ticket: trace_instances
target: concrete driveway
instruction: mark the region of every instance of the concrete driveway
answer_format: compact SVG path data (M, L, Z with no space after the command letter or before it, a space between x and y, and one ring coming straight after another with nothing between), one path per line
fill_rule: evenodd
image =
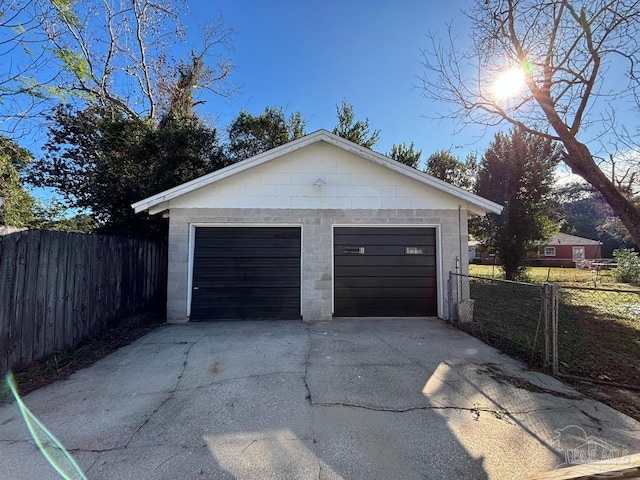
M438 320L341 320L330 323L272 322L232 322L164 326L67 379L27 395L23 400L73 454L90 479L306 479L521 478L563 464L566 451L595 443L601 447L590 454L598 456L608 448L621 455L640 451L640 424L600 403L581 397L577 392L550 377L525 370L521 364ZM6 479L59 478L35 447L15 404L0 406L0 473Z

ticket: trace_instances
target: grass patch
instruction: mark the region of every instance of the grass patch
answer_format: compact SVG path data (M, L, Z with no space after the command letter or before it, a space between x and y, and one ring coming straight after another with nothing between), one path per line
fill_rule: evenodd
M565 373L640 386L640 308L640 293L604 290L584 290L565 288L560 291L558 319L558 335L560 370Z
M559 368L561 373L640 386L640 288L624 284L600 284L595 289L588 281L590 272L571 269L535 267L531 269L533 280L542 278L541 271L551 270L552 276L560 281L558 312L558 347ZM542 286L493 281L483 278L471 278L469 288L474 302L474 323L461 327L501 350L528 362L530 366L536 367L542 364L544 333L540 318ZM473 265L471 271L473 275L487 276L492 267Z
M626 288L630 287L626 284L616 284L611 270L602 270L595 272L588 270L579 270L575 268L547 267L530 267L526 269L527 281L534 283L551 283L572 284L594 286L602 286L625 285ZM504 279L504 273L499 266L470 264L470 275L492 278Z
M640 287L627 284L615 283L610 271L600 271L596 277L592 272L566 268L531 267L528 271L530 280L535 283L551 282L560 285L558 311L558 323L559 369L561 373L614 383L606 385L575 380L571 381L576 389L640 421L640 391L613 386L617 383L640 387ZM469 290L474 301L474 321L469 324L458 324L459 327L506 353L525 361L531 367L536 368L542 365L542 351L544 339L543 325L538 326L541 303L541 286L492 281L491 278L503 277L500 268L483 265L470 265L471 275L484 278L470 278Z
M521 359L533 367L540 367L542 363L542 331L538 324L542 302L542 290L540 286L498 282L488 279L472 278L469 285L471 297L474 301L474 322L467 324L457 324L461 329L465 330L504 352Z

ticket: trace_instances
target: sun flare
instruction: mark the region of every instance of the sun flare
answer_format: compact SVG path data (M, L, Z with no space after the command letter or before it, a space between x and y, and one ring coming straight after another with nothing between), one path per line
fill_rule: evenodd
M516 67L503 71L496 79L492 87L492 91L493 97L497 100L505 100L515 96L525 87L525 74L522 68Z

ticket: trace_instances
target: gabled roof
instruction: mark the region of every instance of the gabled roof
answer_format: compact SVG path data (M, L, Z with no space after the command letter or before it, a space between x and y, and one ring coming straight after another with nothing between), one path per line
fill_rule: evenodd
M493 202L431 176L345 139L322 129L305 136L237 163L182 184L132 204L136 213L147 210L158 205L249 169L269 162L282 156L296 151L321 141L328 143L358 156L429 186L452 195L468 203L470 212L477 214L500 213L503 207Z
M601 245L600 241L585 238L564 233L557 233L545 244L549 246L565 245L572 246Z

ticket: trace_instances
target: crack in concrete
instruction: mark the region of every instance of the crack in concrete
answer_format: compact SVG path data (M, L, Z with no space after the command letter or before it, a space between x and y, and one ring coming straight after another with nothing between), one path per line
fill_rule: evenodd
M309 366L310 356L312 351L313 345L313 330L307 324L306 328L309 347L305 358L304 367L304 373L303 380L307 393L305 398L309 403L310 406L313 406L312 394L308 383L307 378ZM315 428L315 417L312 410L311 413L311 418L309 423L309 427L311 432L311 438L312 444L317 443ZM320 478L321 469L320 467L319 478Z
M179 454L181 452L176 452L170 456L166 459L156 466L154 470L158 470L161 466L168 462L173 458Z
M239 455L245 454L243 453L254 444L256 443L256 442L255 438L254 440L251 440L247 446L243 448Z
M481 413L489 413L499 420L503 420L510 424L514 424L505 418L516 415L520 415L542 411L563 410L569 409L572 407L549 407L534 409L523 411L509 411L505 409L495 409L484 407L468 407L444 405L417 406L401 408L387 407L382 407L352 403L332 402L320 402L311 404L314 406L321 407L343 407L361 409L370 411L394 413L405 413L417 411L438 410L445 410L466 411L475 415L477 421Z
M16 444L32 444L36 445L32 439L21 439L19 440L0 440L0 444L6 444L4 445L10 446Z
M602 429L602 424L601 420L583 409L579 409L580 412L594 423L597 425L597 428L600 432Z
M534 393L539 393L553 395L551 396L572 400L582 400L586 397L580 394L573 394L551 389L537 385L526 379L506 372L498 366L493 364L483 364L478 367L485 367L477 369L476 372L480 374L487 374L496 381L501 384L510 384L516 388L525 390Z
M418 365L422 368L424 368L424 367L414 360L408 357L400 350L389 343L383 339L375 332L373 332L373 335L379 340L408 361L411 363L414 363Z
M100 456L101 455L96 455L95 457L89 466L84 472L85 476L87 475L96 464L97 463Z
M444 406L416 406L400 408L396 407L383 407L359 404L338 402L319 402L311 404L314 406L325 407L346 407L363 409L371 411L397 413L404 413L416 411L437 410L442 410L451 409L463 411L470 411L474 412L479 411L483 411L491 413L495 412L508 413L490 409L477 407Z
M409 407L405 408L376 407L354 404L343 404L337 403L335 404L316 404L320 406L331 406L359 408L371 411L398 413L404 413L416 411L437 410L446 410L465 411L470 413L474 416L474 420L479 421L480 415L481 412L488 413L494 416L496 419L504 421L512 426L514 424L506 418L510 415L510 412L503 410L497 410L481 407L440 406Z
M313 342L312 341L312 332L308 326L307 328L307 334L309 343L309 347L307 353L304 364L304 375L303 379L305 387L307 391L307 395L306 398L309 402L309 404L313 405L312 397L310 388L307 381L307 378L309 366L309 361L312 349Z
M520 411L510 412L511 415L522 415L539 412L550 411L555 411L568 410L572 411L576 408L573 404L568 406L560 407L545 407L535 408L528 410L524 410Z
M67 452L74 453L100 453L111 452L116 451L125 450L129 447L126 445L117 446L106 448L98 448L94 449L80 448L69 448Z
M195 345L207 336L203 335L197 340L191 344L185 353L185 357L183 363L183 367L179 375L178 375L176 383L173 389L168 392L168 396L152 411L144 421L131 435L123 448L127 448L133 439L151 420L158 411L167 403L171 400L177 391L188 364L188 361L191 351Z

